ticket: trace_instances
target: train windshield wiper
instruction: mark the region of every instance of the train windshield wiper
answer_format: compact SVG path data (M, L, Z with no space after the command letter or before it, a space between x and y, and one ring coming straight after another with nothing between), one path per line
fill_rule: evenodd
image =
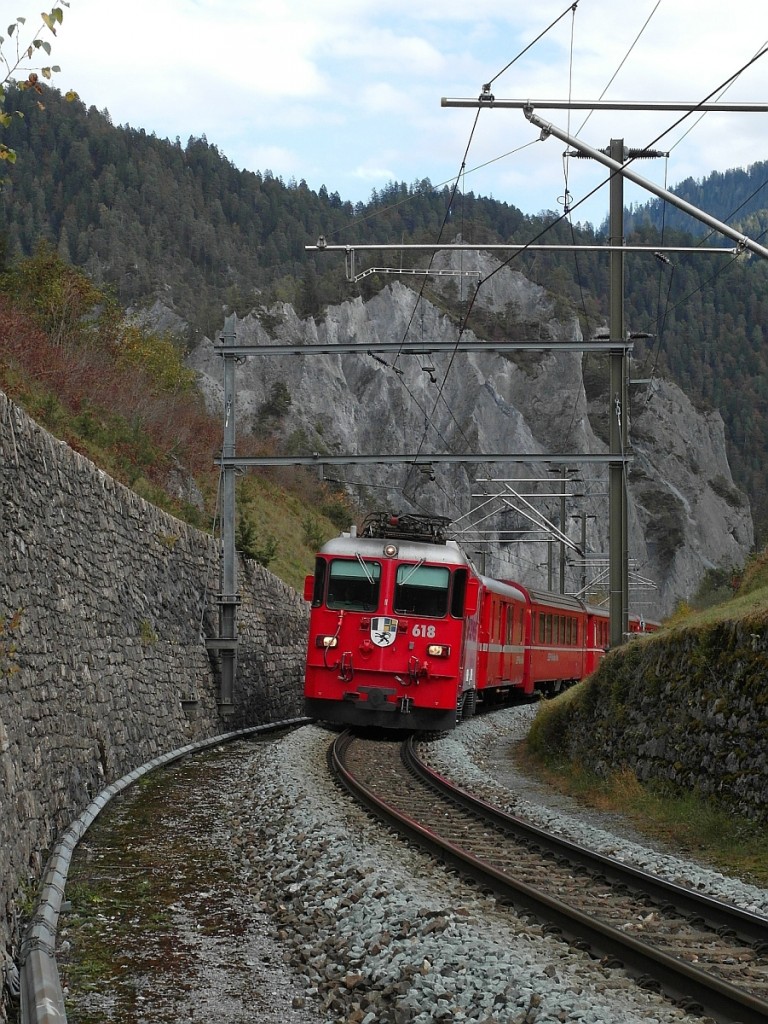
M424 564L427 559L423 558L412 566L410 570L407 574L403 579L398 581L398 586L403 586L407 584L410 579L423 564Z
M359 552L356 552L356 557L361 566L369 584L374 585L374 580L373 576L369 571L365 561L362 557Z

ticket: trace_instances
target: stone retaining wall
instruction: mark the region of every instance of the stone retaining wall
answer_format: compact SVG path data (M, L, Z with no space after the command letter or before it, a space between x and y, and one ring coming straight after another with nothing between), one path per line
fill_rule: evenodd
M150 505L42 429L0 391L0 952L16 957L20 922L56 837L102 788L158 755L227 731L300 715L307 608L301 597L255 562L239 567L239 652L234 714L224 720L218 711L218 666L205 647L205 633L215 633L217 614L212 596L219 591L219 543Z
M548 735L545 741L602 775L626 766L642 781L650 781L677 792L695 792L712 797L731 811L756 820L768 822L768 624L764 618L728 621L694 629L681 629L647 640L636 640L605 658L596 674L563 702L552 721L545 725Z

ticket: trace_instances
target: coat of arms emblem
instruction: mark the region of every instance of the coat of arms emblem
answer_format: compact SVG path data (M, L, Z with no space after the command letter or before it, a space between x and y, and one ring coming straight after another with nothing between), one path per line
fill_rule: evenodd
M387 647L394 643L396 637L398 625L398 620L385 616L379 616L372 619L370 631L371 639L374 644L380 647Z

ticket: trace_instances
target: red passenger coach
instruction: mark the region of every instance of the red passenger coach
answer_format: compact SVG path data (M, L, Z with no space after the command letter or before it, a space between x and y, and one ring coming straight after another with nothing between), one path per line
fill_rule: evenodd
M391 728L441 730L455 726L467 692L474 689L479 578L458 546L442 536L449 521L435 516L370 516L360 536L343 535L327 543L317 555L314 577L307 577L304 597L312 602L305 680L305 709L308 716L330 722Z
M586 621L585 662L585 676L590 674L595 670L607 651L610 643L610 620L608 614L601 610L589 609Z
M334 723L415 730L446 730L474 712L477 702L497 702L514 695L553 694L594 672L609 646L609 615L572 597L534 591L512 581L502 581L480 576L456 543L444 537L449 519L414 515L392 516L381 513L368 517L360 535L349 533L328 542L317 554L314 575L307 577L304 595L311 608L305 679L305 712L310 717ZM659 627L633 616L628 626L631 634Z
M592 638L597 620L603 618L602 614L590 609L576 598L531 590L510 580L500 584L485 578L481 619L480 660L484 657L486 643L490 651L486 671L478 673L481 694L485 701L499 695L508 687L517 687L522 694L531 694L536 691L550 695L581 679L594 669L605 648L595 648ZM500 674L495 671L494 653L499 642L514 660L515 671ZM514 589L517 596L514 602L508 602L506 612L501 608L495 593L500 586Z
M529 605L530 626L528 640L530 664L527 686L528 693L538 690L548 694L554 694L585 676L585 662L588 614L586 606L578 599L562 595L525 590Z
M527 594L522 588L510 581L499 581L482 576L481 602L478 641L476 683L479 697L487 699L492 695L501 698L510 688L525 692L529 668L528 647L529 621Z

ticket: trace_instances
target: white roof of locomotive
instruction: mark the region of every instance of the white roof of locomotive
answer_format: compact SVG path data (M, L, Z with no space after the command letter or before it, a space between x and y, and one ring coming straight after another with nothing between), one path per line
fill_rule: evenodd
M421 560L434 564L459 565L470 566L470 560L454 541L446 541L444 545L417 541L382 538L369 538L343 534L325 543L318 553L325 555L340 557L360 557L370 559L393 560L384 553L384 547L394 545L397 549L397 559L417 562Z

